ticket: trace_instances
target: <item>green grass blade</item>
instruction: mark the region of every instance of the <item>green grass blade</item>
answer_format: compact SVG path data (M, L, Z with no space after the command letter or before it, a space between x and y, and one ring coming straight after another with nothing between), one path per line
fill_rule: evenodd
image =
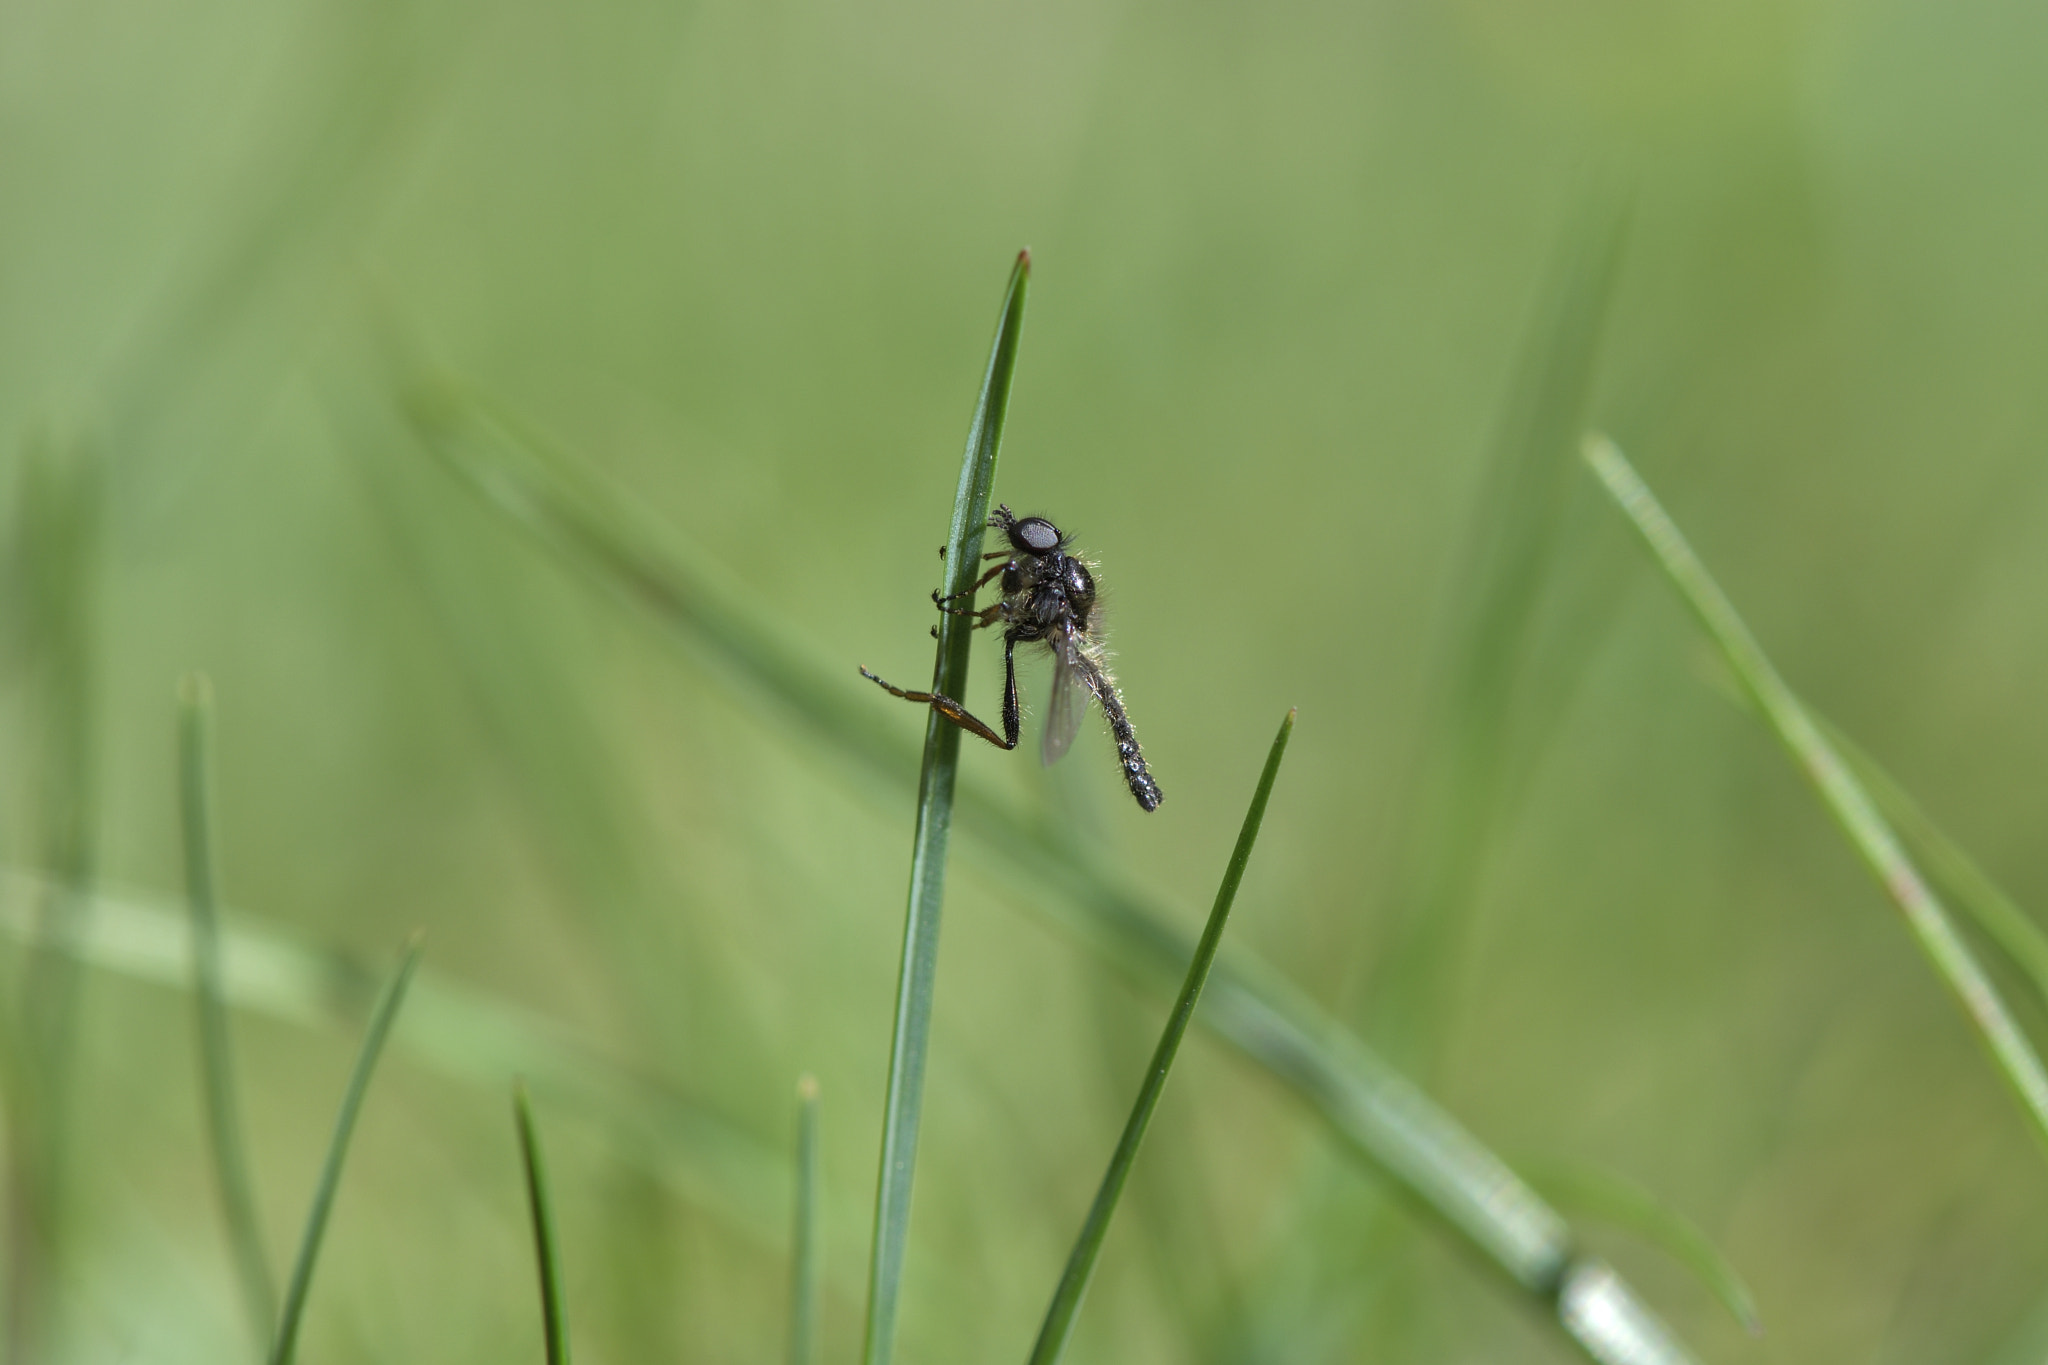
M536 1247L547 1365L568 1365L570 1358L557 1237L548 1191L546 1168L524 1078L515 1081L513 1093L515 1119L520 1145Z
M717 1214L767 1248L781 1252L786 1231L787 1160L706 1109L587 1043L547 1018L422 967L415 974L392 1043L435 1074L496 1092L506 1074L524 1074L537 1094L571 1112L591 1115L638 1152L682 1197ZM225 1000L235 1008L305 1027L354 1031L364 1026L381 984L349 958L304 946L279 926L262 927L230 917L221 929ZM190 920L184 907L99 888L66 936L79 961L134 979L180 990L191 990ZM0 869L0 936L32 942L37 923L26 906L56 892L53 880Z
M1511 803L1515 762L1538 739L1530 731L1564 711L1558 668L1539 657L1541 607L1554 573L1565 502L1625 235L1626 212L1610 195L1595 195L1567 228L1526 335L1487 451L1454 593L1445 612L1450 634L1432 686L1433 698L1397 865L1395 938L1371 973L1370 1032L1398 1063L1428 1077L1474 901L1499 824Z
M258 1345L267 1345L278 1313L274 1284L263 1246L241 1127L223 977L212 819L210 753L214 693L204 674L190 674L182 681L179 694L179 767L182 831L192 943L192 984L197 1008L200 1058L209 1132L224 1219L246 1309L254 1324Z
M1031 1365L1053 1365L1063 1354L1116 1207L1217 954L1234 899L1258 835L1266 807L1295 722L1295 712L1291 709L1277 732L1181 990L1163 1030L1130 1115L1059 1282L1030 1357Z
M11 757L23 784L7 794L21 801L25 839L60 877L35 900L34 933L5 1005L8 1017L0 1028L0 1059L4 1059L5 1198L0 1200L0 1273L6 1274L0 1321L0 1350L10 1362L63 1353L58 1337L73 1154L80 1146L71 1130L82 985L71 939L86 916L98 858L98 696L102 671L99 631L106 487L101 458L83 442L38 436L22 454L9 563L0 568L0 639L27 725Z
M650 612L688 652L725 678L746 704L774 707L775 718L815 740L810 752L834 756L877 790L907 787L911 772L881 713L838 679L840 669L776 632L712 564L638 511L633 502L456 385L440 383L412 392L406 405L421 439L472 490L603 588ZM1282 974L1243 950L1232 950L1214 969L1201 1022L1296 1091L1351 1153L1416 1197L1416 1205L1475 1246L1501 1274L1535 1297L1592 1359L1609 1359L1577 1334L1586 1322L1618 1332L1633 1361L1686 1360L1682 1347L1629 1299L1627 1285L1607 1271L1574 1278L1575 1254L1566 1222L1464 1127ZM1060 839L972 782L960 783L954 825L1043 893L1018 902L1028 912L1046 916L1113 968L1162 993L1173 990L1193 944L1152 896L1133 888L1088 849ZM1573 1284L1613 1312L1566 1318L1559 1294Z
M938 944L945 867L962 731L933 711L928 717L918 797L912 863L885 1108L863 1359L866 1365L886 1365L891 1356L909 1217ZM1020 254L1011 274L964 453L947 542L947 593L964 592L976 579L1028 285L1029 254ZM966 617L941 614L932 691L953 697L965 696L972 631Z
M822 1261L820 1243L820 1157L818 1123L819 1090L816 1078L808 1074L799 1079L795 1194L792 1238L791 1317L788 1365L814 1365L817 1353L817 1329L822 1291Z
M270 1365L289 1365L296 1357L297 1341L314 1268L339 1183L346 1154L368 1085L419 960L421 935L412 936L373 1014L345 1091L305 1225L271 1349Z
M1908 852L1933 883L1950 895L2021 971L2043 1003L2048 1005L2048 935L1965 851L1938 826L1880 763L1821 712L1801 699L1807 713L1865 786L1880 812L1891 822ZM1746 711L1755 713L1754 701L1723 673L1714 675L1715 690Z
M1532 1182L1561 1207L1633 1232L1660 1249L1695 1275L1749 1334L1758 1335L1763 1329L1753 1293L1736 1268L1697 1225L1644 1188L1611 1173L1591 1168L1574 1166L1541 1170L1530 1175Z
M1816 723L1842 754L1929 877L1944 889L2026 976L2043 1003L2048 1005L2048 935L1961 847L1940 829L1880 764L1810 707Z
M1583 452L1588 463L1637 528L1664 569L1715 640L1745 690L1863 860L1903 914L1916 942L1935 972L1951 990L2027 1114L2037 1135L2048 1144L2048 1075L1993 985L1863 784L1778 673L1722 591L1614 442L1597 435L1588 437Z

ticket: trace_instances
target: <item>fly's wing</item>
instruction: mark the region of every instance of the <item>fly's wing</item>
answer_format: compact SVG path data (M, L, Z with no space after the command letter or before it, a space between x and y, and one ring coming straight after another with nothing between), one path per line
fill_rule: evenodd
M1049 767L1066 753L1094 694L1090 682L1094 671L1072 631L1063 631L1051 639L1055 661L1050 701L1042 734L1041 752L1042 762Z

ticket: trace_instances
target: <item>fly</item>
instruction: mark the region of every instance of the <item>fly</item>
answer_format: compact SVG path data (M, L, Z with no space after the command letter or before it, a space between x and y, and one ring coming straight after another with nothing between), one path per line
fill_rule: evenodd
M943 598L935 589L931 597L942 612L974 617L972 629L1004 623L1005 679L1000 734L943 693L905 691L861 668L860 673L896 697L929 706L948 721L1006 751L1016 749L1022 729L1014 654L1019 643L1043 642L1055 658L1052 693L1041 744L1042 762L1052 764L1067 751L1091 700L1100 704L1111 729L1126 783L1140 807L1150 812L1159 806L1162 793L1150 773L1120 695L1107 668L1103 646L1093 627L1097 591L1087 562L1070 552L1068 538L1045 517L1017 517L1004 504L987 521L1006 535L1011 547L984 555L985 560L1002 560L964 592ZM977 590L1000 575L1002 599L978 611L972 603Z

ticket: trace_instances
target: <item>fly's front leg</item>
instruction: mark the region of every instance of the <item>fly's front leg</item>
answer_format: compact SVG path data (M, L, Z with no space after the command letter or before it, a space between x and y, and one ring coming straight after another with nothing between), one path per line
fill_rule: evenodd
M1015 692L1014 671L1010 676L1004 714L1006 735L1000 736L990 727L967 711L960 703L941 694L900 689L861 667L859 673L893 695L914 703L927 705L951 723L1004 750L1013 750L1018 744L1019 727L1015 713Z
M940 610L949 614L975 617L974 623L969 629L979 629L994 624L999 620L1004 619L1005 603L999 602L979 611L970 608L954 608L941 605ZM936 639L938 635L938 628L934 626L930 628L930 635Z
M1000 574L1007 568L1008 564L994 566L982 575L969 589L943 596L935 589L931 594L934 602L942 606L946 603L955 601L963 597L971 599L978 590ZM1003 552L1003 557L1008 558L1008 552Z

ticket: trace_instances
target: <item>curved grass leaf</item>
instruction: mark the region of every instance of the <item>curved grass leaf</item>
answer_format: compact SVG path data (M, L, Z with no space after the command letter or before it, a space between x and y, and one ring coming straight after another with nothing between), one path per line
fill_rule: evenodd
M1593 1360L1682 1361L1690 1357L1610 1272L1583 1281L1612 1312L1566 1316L1560 1296L1578 1263L1568 1227L1505 1163L1286 977L1247 952L1235 949L1214 967L1202 1023L1296 1091L1352 1153L1391 1178L1525 1292L1537 1298L1569 1337ZM652 613L689 650L725 677L748 704L773 704L777 720L801 724L819 752L837 755L858 776L880 785L908 784L909 770L883 716L797 643L778 634L714 566L569 459L497 409L444 380L406 393L404 407L423 443L468 487L604 587ZM1171 992L1192 951L1192 942L1150 894L1135 889L1084 845L1062 839L970 781L957 788L954 825L1044 893L1021 902L1026 910L1048 916L1112 967L1155 989ZM1589 1322L1620 1332L1626 1349L1579 1335Z
M516 1080L513 1089L514 1111L534 1232L540 1288L547 1365L567 1365L570 1359L557 1238L548 1190L546 1170L526 1084L523 1078Z
M1148 1067L1137 1098L1059 1282L1030 1357L1030 1365L1053 1365L1063 1354L1117 1204L1218 951L1235 895L1250 857L1295 720L1295 711L1290 709L1276 735L1183 984Z
M935 711L929 712L917 801L911 872L884 1117L864 1353L865 1365L886 1365L891 1356L909 1218L948 845L962 731ZM1029 253L1019 255L1010 277L963 457L947 543L947 594L965 593L976 579L1028 285ZM931 691L953 697L965 697L973 629L964 617L941 614Z
M1763 1331L1754 1296L1742 1276L1699 1227L1648 1190L1611 1173L1583 1166L1553 1168L1530 1173L1531 1181L1559 1206L1628 1230L1661 1249L1700 1279L1745 1330L1755 1336Z
M1777 672L1732 605L1618 447L1605 436L1590 435L1583 448L1586 461L1636 527L1667 574L1717 643L1745 690L1848 839L1900 910L1928 963L1954 995L2026 1113L2036 1134L2048 1145L2048 1074L1988 977L1861 781Z
M213 836L210 761L213 697L211 684L203 674L189 674L181 683L179 694L179 765L181 821L191 928L192 984L197 1008L201 1066L209 1133L225 1223L246 1309L254 1323L257 1343L267 1344L278 1312L273 1281L263 1246L241 1128L223 977Z
M410 940L375 1009L346 1088L304 1228L270 1354L270 1365L288 1365L295 1359L298 1337L315 1264L338 1187L348 1147L370 1080L419 959L421 936L416 933Z
M817 1329L822 1286L822 1261L819 1241L821 1175L818 1124L819 1089L815 1077L807 1074L799 1079L795 1193L791 1261L791 1327L789 1337L789 1365L814 1365L817 1354Z

